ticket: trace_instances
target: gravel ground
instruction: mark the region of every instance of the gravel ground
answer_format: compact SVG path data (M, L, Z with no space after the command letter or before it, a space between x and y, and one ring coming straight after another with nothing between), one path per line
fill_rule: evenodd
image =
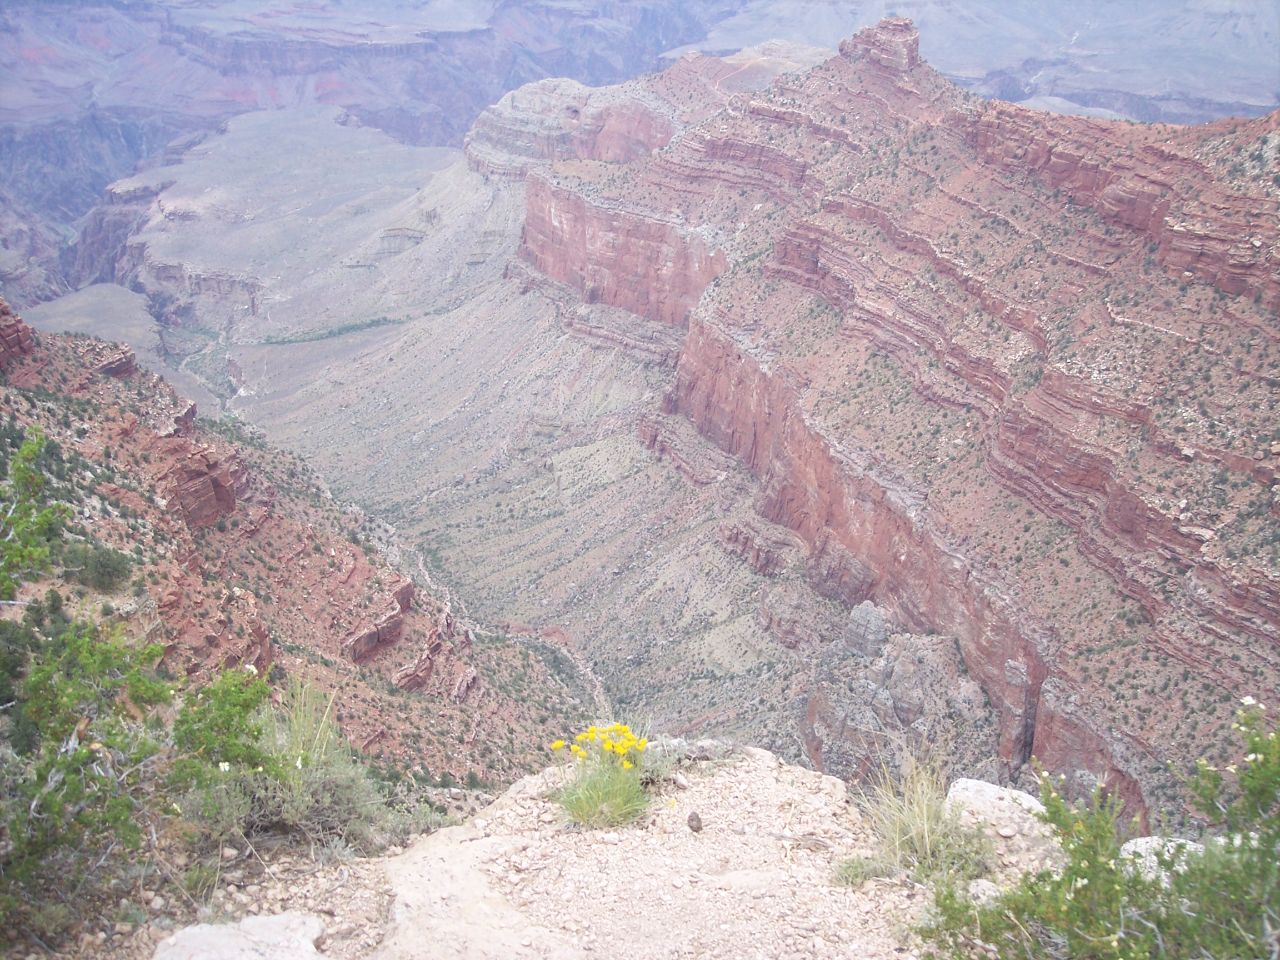
M244 960L249 957L403 960L632 960L842 958L870 960L915 960L921 947L912 933L930 899L929 891L905 878L872 880L855 890L835 882L836 869L849 857L874 853L874 842L840 780L783 763L766 751L748 748L722 758L684 764L640 821L617 830L589 831L573 825L550 797L565 776L563 767L525 778L468 821L421 838L406 851L392 850L382 858L318 863L302 855L226 849L217 893L201 912L179 910L140 925L86 935L75 955L85 958ZM982 782L962 780L953 785L950 799L964 822L987 833L996 852L994 880L1007 883L1024 870L1053 865L1062 856L1035 815L1035 799ZM218 924L248 919L238 927L202 926L167 941L176 926L197 919ZM288 911L296 919L261 920Z
M697 765L681 776L685 787L671 785L641 822L615 831L582 831L566 823L559 807L546 798L558 779L556 770L524 779L469 823L435 833L385 865L396 901L388 936L377 956L382 960L430 958L631 958L635 959L816 957L909 958L915 953L909 931L927 900L926 891L908 882L878 881L855 891L834 883L836 866L851 855L871 852L871 841L839 780L781 763L766 751L749 749L722 761ZM691 830L690 814L697 814L702 829Z

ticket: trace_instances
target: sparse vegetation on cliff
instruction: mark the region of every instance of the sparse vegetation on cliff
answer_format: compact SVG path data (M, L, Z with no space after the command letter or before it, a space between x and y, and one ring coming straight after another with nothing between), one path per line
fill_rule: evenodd
M928 762L912 763L903 777L894 778L888 770L880 770L862 796L860 805L880 845L880 849L872 856L852 858L840 866L838 880L856 886L870 879L906 872L919 882L962 883L982 875L990 866L992 851L982 834L961 824L956 813L948 808L946 801L946 778L938 765Z
M1248 697L1233 726L1244 742L1240 759L1221 770L1201 760L1189 784L1196 805L1212 826L1225 831L1200 845L1176 841L1157 841L1147 863L1121 849L1122 826L1119 802L1098 792L1089 804L1068 803L1048 776L1041 785L1046 821L1053 827L1068 860L1064 869L1025 877L1018 885L987 905L976 905L953 884L939 889L936 918L927 932L947 957L968 957L976 955L1079 960L1152 960L1156 958L1274 958L1280 950L1280 728L1266 722L1262 706Z
M19 600L23 619L0 621L0 930L56 941L109 881L125 874L155 874L154 860L161 845L185 847L196 892L207 888L201 877L216 872L223 843L247 844L265 833L302 840L310 845L369 851L436 824L435 811L405 784L391 791L352 752L332 719L332 698L296 681L271 705L271 688L251 667L227 669L201 690L190 690L176 713L166 708L176 690L158 668L162 645L129 639L122 629L72 616L58 590L50 587L40 599ZM85 542L66 544L72 512L41 467L48 454L45 438L33 430L8 461L9 479L0 489L5 545L0 561L5 591L11 597L25 582L49 572L100 589L119 587L130 566L126 556Z
M177 746L188 746L185 769L174 768L190 788L179 808L195 829L191 837L211 850L270 832L294 835L315 846L369 853L440 822L431 806L403 788L389 792L372 775L368 766L354 755L333 721L333 697L295 681L288 687L277 710L266 706L270 688L250 672L229 671L195 696L189 696L174 726Z

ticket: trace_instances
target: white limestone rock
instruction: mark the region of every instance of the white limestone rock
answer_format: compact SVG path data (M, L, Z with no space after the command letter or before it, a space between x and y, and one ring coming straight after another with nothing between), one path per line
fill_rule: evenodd
M298 912L288 912L270 916L247 917L236 924L198 924L181 930L159 943L154 954L154 960L305 960L322 956L315 947L326 931L320 917Z

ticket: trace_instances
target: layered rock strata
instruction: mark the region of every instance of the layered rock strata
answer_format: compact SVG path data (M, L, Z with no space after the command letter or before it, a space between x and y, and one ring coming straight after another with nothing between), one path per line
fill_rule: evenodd
M562 717L577 715L576 694L529 655L494 644L475 650L469 628L434 587L398 574L357 512L339 510L300 462L273 449L235 422L196 422L194 404L179 396L159 377L136 367L131 351L95 338L33 333L0 299L0 363L4 374L3 415L20 430L42 430L58 496L73 507L72 537L115 550L127 573L116 586L95 585L45 578L22 585L18 600L34 602L56 589L135 639L161 645L163 669L198 686L220 669L249 664L279 685L284 675L334 696L336 720L353 743L372 753L464 777L471 770L503 777L557 730ZM502 689L517 670L539 688L518 701ZM488 743L505 743L502 755L490 754Z
M0 366L31 352L33 344L33 333L30 327L14 314L6 302L0 299Z
M812 582L845 605L872 599L910 629L950 634L1000 716L1000 753L1013 776L1034 757L1054 768L1087 771L1138 804L1165 798L1159 772L1168 750L1223 729L1239 694L1275 691L1280 675L1280 541L1272 492L1280 335L1280 187L1231 158L1278 155L1280 116L1194 128L1131 125L1042 114L965 95L921 62L911 23L892 18L842 44L840 56L758 94L732 98L713 118L688 126L659 151L622 164L578 159L530 174L521 259L582 295L688 331L664 412L689 418L707 440L739 459L760 482L759 515L800 538ZM732 531L725 542L762 572L771 567L767 549ZM664 431L646 427L650 447Z

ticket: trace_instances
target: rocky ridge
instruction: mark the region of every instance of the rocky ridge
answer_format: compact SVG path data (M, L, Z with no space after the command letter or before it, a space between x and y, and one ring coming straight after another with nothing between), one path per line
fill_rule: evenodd
M396 570L366 532L361 515L340 510L303 466L231 423L197 421L195 405L177 395L160 377L139 369L130 350L98 339L36 335L0 300L0 343L7 391L4 404L22 427L38 426L74 467L73 482L84 491L75 516L97 542L130 553L134 575L127 595L88 595L84 589L56 583L86 612L97 605L128 634L164 645L162 668L200 683L220 668L248 663L264 674L296 676L342 696L337 716L344 733L359 749L409 767L454 775L511 776L551 731L534 720L535 700L500 691L515 671L539 676L544 695L574 715L574 678L553 679L535 655L489 643L478 649L471 631L429 582L422 588ZM27 584L23 594L41 598L51 583ZM501 754L493 749L512 729L521 731Z
M968 97L921 63L912 24L892 18L842 44L840 56L754 96L743 95L654 154L624 164L570 160L530 174L521 259L582 296L688 331L664 410L688 418L708 440L740 459L761 482L760 515L800 536L819 586L849 605L871 597L912 628L952 634L1001 717L1000 753L1013 774L1034 755L1055 769L1091 771L1139 804L1160 765L1156 745L1223 728L1236 692L1275 687L1280 633L1273 452L1280 229L1275 185L1262 176L1220 175L1214 154L1273 155L1280 116L1187 129L1057 117ZM1213 692L1173 712L1150 708L1180 667L1208 682ZM1123 670L1132 707L1118 719L1105 704L1108 670ZM1116 660L1113 616L1138 652Z

